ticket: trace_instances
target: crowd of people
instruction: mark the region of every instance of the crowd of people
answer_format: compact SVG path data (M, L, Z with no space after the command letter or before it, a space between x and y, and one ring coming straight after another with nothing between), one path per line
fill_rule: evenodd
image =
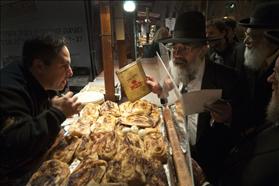
M188 92L205 89L222 89L222 100L211 104L204 113L194 114L186 116L193 163L194 180L196 185L214 185L218 186L235 185L251 186L262 185L275 186L279 185L279 89L278 85L279 81L279 3L263 3L256 7L250 17L237 22L229 18L206 20L204 15L197 11L190 11L180 14L176 20L175 26L171 38L165 28L160 30L164 31L162 38L153 42L157 47L159 42L171 46L173 55L169 64L169 70L177 86L183 88L182 92ZM37 38L26 41L23 46L22 63L12 63L1 69L0 80L0 185L25 185L32 174L39 166L43 160L44 155L53 143L60 131L62 122L68 117L79 112L80 104L70 91L61 97L57 93L65 88L67 81L73 74L70 55L65 38L48 34ZM153 92L159 95L163 89L156 79L148 76L147 81ZM246 28L244 41L237 37L235 30L238 25Z
M244 39L241 43L234 32L236 24L233 20L221 19L206 20L201 12L194 11L186 12L177 17L172 37L160 41L172 46L173 57L168 69L178 87L186 87L187 92L205 89L222 89L222 101L215 102L207 108L209 112L200 113L187 116L187 126L191 148L191 154L194 161L194 172L196 185L241 185L245 186L254 185L279 185L278 162L279 145L277 141L278 135L279 110L278 93L278 71L279 55L278 34L279 2L261 4L252 12L251 17L239 21L238 25L246 29ZM155 94L162 95L161 91L166 89L157 88L161 86L153 77L148 77L147 82ZM181 90L182 94L186 90Z

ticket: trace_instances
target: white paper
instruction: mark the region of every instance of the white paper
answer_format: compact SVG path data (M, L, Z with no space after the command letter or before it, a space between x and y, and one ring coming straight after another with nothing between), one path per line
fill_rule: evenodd
M174 30L174 29L176 18L166 18L165 21L165 26L169 28L171 32L172 31Z
M222 92L222 90L220 89L203 89L205 90L196 91L185 93L182 95L183 101L183 108L186 115L192 115L190 114L200 113L205 111L204 106L205 104L209 104L212 103L221 98Z

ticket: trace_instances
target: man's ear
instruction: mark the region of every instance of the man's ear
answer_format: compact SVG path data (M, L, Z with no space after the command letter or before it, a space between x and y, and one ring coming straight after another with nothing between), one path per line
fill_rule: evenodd
M44 62L40 59L34 59L32 63L32 66L33 70L37 72L38 73L42 74L45 68L45 66Z

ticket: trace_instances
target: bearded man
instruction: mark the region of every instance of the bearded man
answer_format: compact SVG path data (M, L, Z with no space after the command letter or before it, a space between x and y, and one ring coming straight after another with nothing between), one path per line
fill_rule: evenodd
M271 123L275 123L279 124L279 87L278 82L279 84L279 57L278 57L275 64L274 71L269 77L268 80L268 82L272 83L272 89L273 89L271 101L269 103L267 109L267 120Z
M236 141L236 139L232 131L234 121L237 115L238 105L241 101L239 90L240 83L238 74L233 69L211 62L205 57L207 52L207 41L205 29L205 18L200 12L193 11L183 13L177 18L172 39L171 37L160 41L164 43L172 43L173 60L169 63L169 70L175 82L181 89L182 92L187 91L189 92L204 89L222 89L222 98L229 101L218 104L213 104L211 111L187 116L190 136L191 151L192 155L198 162L206 172L208 178L214 183L215 179L219 173L219 169L225 156L230 148ZM154 93L161 94L159 84L152 77L148 77L147 84L149 84Z
M268 122L261 125L251 134L239 145L234 148L226 161L224 170L220 180L219 185L226 186L233 186L237 185L250 186L258 185L279 186L279 179L278 175L279 169L279 130L279 83L279 57L276 58L275 66L272 64L273 71L267 79L267 82L271 84L272 90L272 95L267 108L267 120ZM267 39L272 41L275 45L279 46L279 31L269 31L264 34Z
M243 72L247 79L247 87L249 87L249 96L250 94L248 113L246 114L250 117L245 117L248 119L244 123L248 124L247 128L251 127L256 128L256 126L263 124L265 120L266 116L266 108L271 97L272 88L270 84L266 82L267 77L271 74L276 58L279 54L279 48L276 44L264 37L264 32L268 30L279 29L279 11L278 13L279 5L278 1L271 3L267 3L259 5L255 10L250 18L243 19L238 23L242 26L247 28L245 33L245 37L244 41L245 45L244 63Z
M276 51L277 47L275 44L268 40L264 38L264 34L265 29L259 29L247 28L246 32L245 33L245 37L244 42L246 47L245 48L244 56L245 58L244 62L245 66L251 69L256 71L261 70L265 67L271 65L267 63L273 62L267 59L274 54L274 51Z
M272 96L267 108L267 117L268 123L258 126L256 130L251 133L240 143L234 147L229 155L226 159L223 170L220 176L218 183L213 185L223 186L253 186L258 185L279 186L279 178L278 174L279 170L279 129L279 57L277 57L276 62L271 75L267 78L267 82L271 84L272 88ZM213 186L207 182L203 171L196 162L193 161L193 170L195 178L200 185L207 186ZM264 34L266 38L278 46L279 46L279 31L269 31Z
M275 65L273 69L273 73L269 76L267 80L272 86L272 96L267 108L267 119L270 123L279 124L279 55L276 60ZM265 32L265 36L268 40L272 41L279 46L279 31L267 31L269 32Z

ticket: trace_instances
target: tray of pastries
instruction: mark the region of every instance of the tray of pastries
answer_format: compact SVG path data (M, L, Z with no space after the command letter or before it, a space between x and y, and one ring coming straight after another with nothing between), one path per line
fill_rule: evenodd
M37 171L33 175L28 184L33 186L40 185L75 185L79 186L108 185L135 186L139 185L154 186L162 186L173 185L171 179L166 179L174 176L171 169L166 169L170 163L170 158L168 142L163 130L163 123L161 109L146 100L138 100L134 102L126 102L119 104L110 101L106 101L102 104L90 103L86 104L82 110L78 118L71 124L65 126L66 134L63 138L58 139L48 153L47 159Z

